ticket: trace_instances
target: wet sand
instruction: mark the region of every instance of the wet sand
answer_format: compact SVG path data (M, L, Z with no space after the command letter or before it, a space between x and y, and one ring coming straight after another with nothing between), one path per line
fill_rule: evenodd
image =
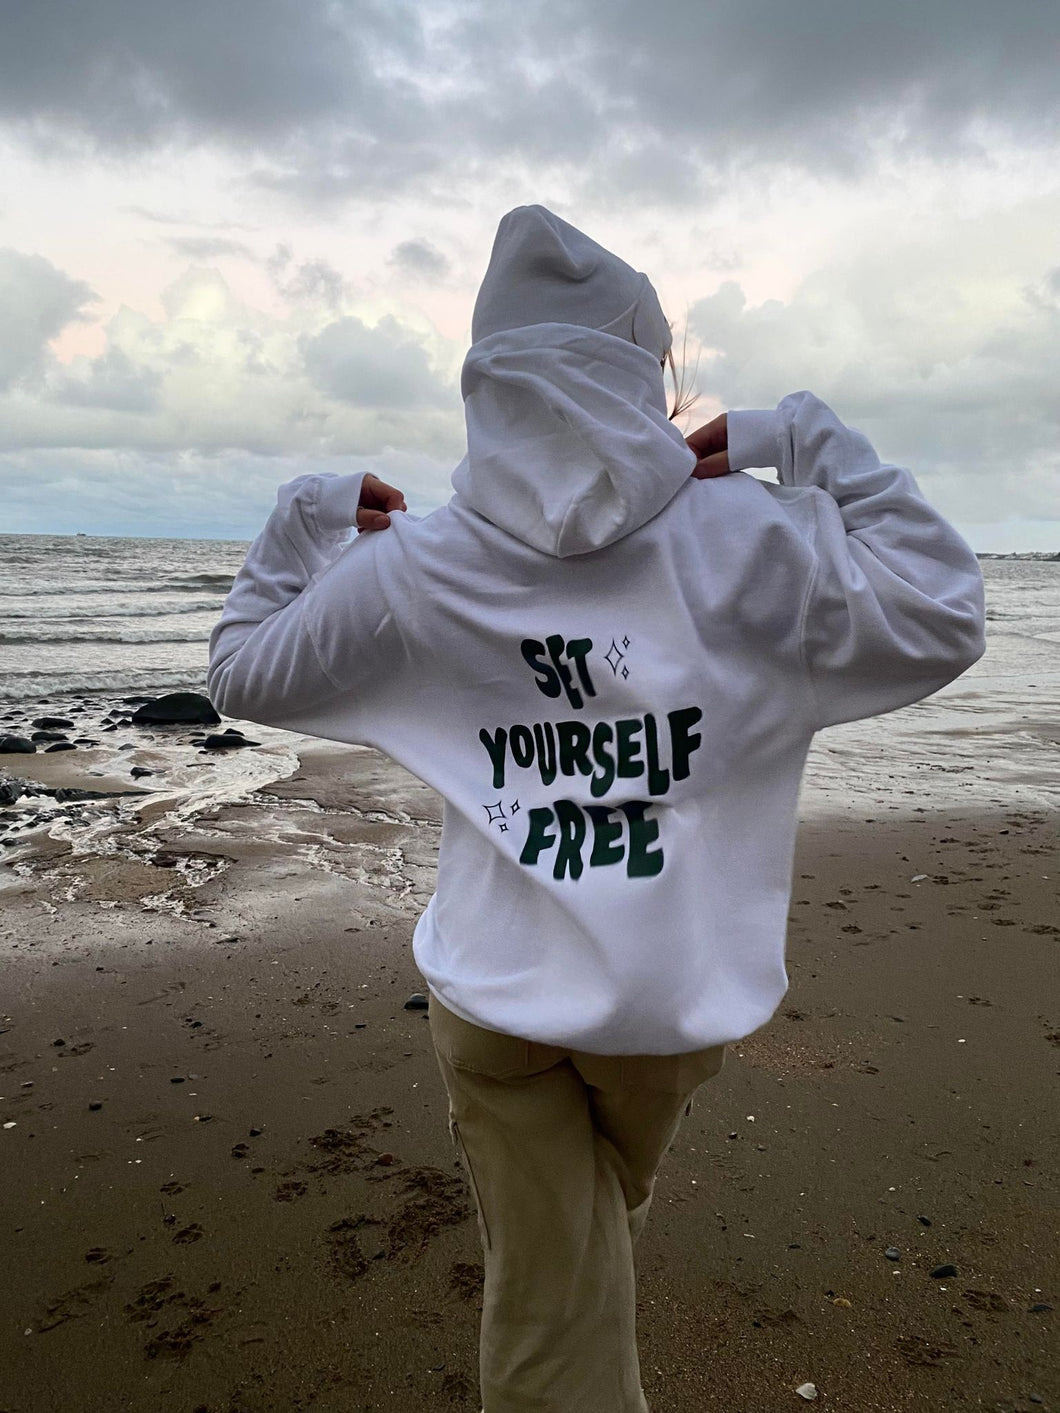
M411 957L411 927L431 890L440 814L431 792L369 752L309 746L292 776L179 823L155 809L79 856L61 839L0 877L0 1153L0 1227L8 1279L0 1284L0 1413L255 1413L477 1410L477 1332L481 1263L469 1192L447 1132L445 1096L423 1012L403 1009L410 993L426 989ZM664 1164L638 1256L642 1377L653 1413L801 1408L795 1387L813 1381L820 1406L858 1410L1060 1408L1058 1133L1060 1022L1057 814L1042 809L933 810L925 803L896 815L853 809L800 826L789 940L790 992L772 1023L732 1052L720 1077L704 1088Z

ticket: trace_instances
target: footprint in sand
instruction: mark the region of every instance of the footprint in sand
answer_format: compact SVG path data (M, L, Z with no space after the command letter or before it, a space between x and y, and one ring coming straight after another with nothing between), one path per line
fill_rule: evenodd
M360 1279L368 1271L369 1261L362 1250L357 1233L366 1227L382 1225L381 1220L363 1215L350 1218L343 1218L329 1226L329 1263L336 1274L349 1281Z
M307 1184L300 1181L287 1181L279 1185L274 1194L274 1200L278 1201L291 1202L305 1195L308 1190Z
M38 1332L44 1332L55 1328L70 1320L86 1316L97 1299L107 1291L113 1282L115 1276L111 1275L100 1279L74 1287L49 1302L34 1325Z
M452 1176L436 1168L415 1168L392 1174L398 1185L398 1191L409 1198L390 1219L387 1227L388 1261L411 1251L413 1260L424 1251L432 1238L443 1227L461 1224L474 1214L468 1199L469 1190L462 1177Z
M174 1328L161 1331L144 1345L144 1354L147 1359L167 1358L179 1360L186 1358L196 1343L203 1339L216 1319L223 1311L219 1308L208 1308L203 1301L190 1297L187 1303L190 1308L187 1317Z
M172 1238L173 1244L191 1244L201 1239L204 1235L204 1231L201 1225L197 1223L192 1223L174 1234Z
M1007 1313L1011 1310L1008 1302L999 1294L995 1292L970 1289L963 1292L962 1297L975 1310L992 1313Z
M906 1335L896 1340L896 1347L907 1364L919 1367L938 1367L944 1359L955 1357L959 1352L954 1345L940 1341L936 1344L917 1335Z
M440 1394L451 1403L460 1403L475 1399L477 1386L468 1375L457 1372L452 1372L445 1375L440 1386Z
M481 1263L467 1262L454 1262L450 1268L450 1292L460 1299L469 1301L481 1298L484 1278L484 1268Z

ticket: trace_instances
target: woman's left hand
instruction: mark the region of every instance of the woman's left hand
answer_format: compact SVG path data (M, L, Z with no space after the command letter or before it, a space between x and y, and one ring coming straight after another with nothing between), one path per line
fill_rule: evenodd
M363 479L356 518L358 532L382 530L390 526L389 513L395 511L407 511L407 506L402 492L368 472Z

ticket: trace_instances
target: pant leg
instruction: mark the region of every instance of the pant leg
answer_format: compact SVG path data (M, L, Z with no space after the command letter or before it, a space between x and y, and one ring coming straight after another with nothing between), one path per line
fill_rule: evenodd
M430 1021L442 1076L449 1092L451 1120L480 1212L485 1274L480 1345L480 1385L484 1413L648 1413L641 1388L635 1336L634 1274L625 1202L616 1171L596 1143L584 1083L563 1051L538 1046L532 1058L530 1042L472 1026L446 1010L432 995Z
M450 1122L476 1198L485 1269L480 1355L481 1390L486 1413L646 1413L636 1345L633 1243L646 1217L657 1164L676 1133L682 1113L705 1065L688 1057L637 1057L626 1063L627 1087L622 1084L623 1062L619 1057L585 1056L475 1027L452 1014L431 994L430 1021L441 1073L450 1097ZM707 1066L714 1073L721 1063L719 1051Z
M604 1057L575 1052L571 1058L586 1082L593 1125L600 1140L611 1144L626 1204L632 1243L636 1244L646 1221L660 1164L678 1134L682 1118L691 1112L695 1090L722 1069L725 1056L724 1045L673 1056L622 1056L617 1066L599 1063Z

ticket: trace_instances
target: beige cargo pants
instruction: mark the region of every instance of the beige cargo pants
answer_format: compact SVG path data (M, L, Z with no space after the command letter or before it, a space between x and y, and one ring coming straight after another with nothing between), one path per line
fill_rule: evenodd
M431 992L428 1022L449 1100L449 1131L461 1154L476 1203L485 1269L479 1357L481 1400L487 1413L649 1413L641 1386L637 1346L634 1247L646 1220L660 1161L673 1142L698 1086L722 1069L724 1046L670 1056L601 1056L533 1042L475 1026L453 1014Z

